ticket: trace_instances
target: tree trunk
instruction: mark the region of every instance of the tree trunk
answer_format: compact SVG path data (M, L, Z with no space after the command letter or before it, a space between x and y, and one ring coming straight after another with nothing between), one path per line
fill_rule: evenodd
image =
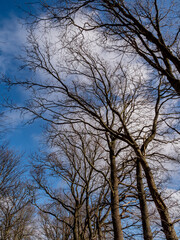
M110 151L111 170L111 182L112 186L111 195L111 209L112 219L114 234L114 239L117 240L123 240L123 234L121 222L121 218L119 212L119 201L118 184L117 171L115 157L114 151L115 147L115 140L111 142Z
M103 240L102 234L101 227L99 223L99 221L98 219L97 226L98 236L98 240Z
M79 237L78 226L79 228L78 223L78 219L79 215L78 210L79 209L75 208L74 219L74 223L73 230L74 240L79 240Z
M136 171L137 183L138 197L140 204L141 215L142 221L143 230L144 240L151 240L153 239L151 230L150 225L149 215L148 212L148 208L146 200L144 188L143 181L142 170L141 165L139 159L137 161Z
M140 161L146 176L147 181L150 192L157 209L160 215L163 231L165 235L167 240L178 240L178 238L175 231L169 215L167 207L164 202L161 196L158 192L151 170L145 158L141 155Z
M86 214L88 226L89 232L89 239L92 239L93 235L93 233L92 229L90 216L89 203L89 195L88 190L89 190L87 187L86 192Z

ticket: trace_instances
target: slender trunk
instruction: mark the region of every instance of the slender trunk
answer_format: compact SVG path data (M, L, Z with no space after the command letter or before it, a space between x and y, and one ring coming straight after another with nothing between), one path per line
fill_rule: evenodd
M111 182L112 186L111 195L111 209L112 219L114 234L114 239L117 240L123 240L123 234L121 222L121 218L119 212L119 201L118 184L117 171L115 157L114 151L115 147L115 140L111 142L110 151L111 170Z
M88 188L86 191L86 212L88 225L89 233L89 238L92 239L93 235L93 233L91 223L90 213L89 206L89 197Z
M78 224L78 220L79 216L78 210L79 209L75 208L74 219L74 225L73 230L74 240L79 240L79 235L78 226L79 228Z
M150 225L149 215L148 212L148 208L146 200L144 187L143 182L142 170L141 165L139 159L137 161L136 171L137 183L138 196L140 204L141 215L142 221L143 230L144 240L151 240L153 239L151 230Z
M100 217L98 213L96 216L97 217L96 222L96 231L97 239L99 240L103 240L101 228Z
M100 240L104 239L102 237L101 225L100 227L99 218L97 221L97 225L96 223L97 227L98 235L98 239Z
M157 209L159 213L161 220L162 227L167 240L178 240L178 238L174 229L174 227L171 221L171 219L169 215L168 209L163 200L161 196L158 192L151 170L146 160L142 155L140 161L146 176L147 181L150 192Z

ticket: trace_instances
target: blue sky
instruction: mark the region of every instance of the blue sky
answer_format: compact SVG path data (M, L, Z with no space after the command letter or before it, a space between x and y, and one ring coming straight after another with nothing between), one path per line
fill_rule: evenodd
M23 27L20 23L22 18L25 14L21 8L25 9L29 8L26 0L1 0L0 13L0 73L6 75L11 78L20 78L27 77L28 72L19 72L19 63L16 58L21 51L23 44L25 43L26 35L25 29ZM17 151L26 153L25 156L29 155L33 151L38 149L38 140L42 130L40 126L40 122L36 122L31 125L25 125L23 120L17 112L9 112L5 110L5 119L2 120L2 130L6 129L5 130L6 134L3 136L2 141L8 141L11 147L15 148ZM24 101L25 96L27 93L23 91L19 88L15 90L15 89L9 92L1 85L0 98L2 104L4 100L9 94L11 98L18 102ZM27 116L24 117L27 119ZM2 107L1 110L2 113Z
M2 18L6 18L11 14L15 14L16 16L20 16L21 14L20 10L17 8L17 4L18 5L22 2L24 1L18 0L1 0L0 16L2 20Z
M28 3L29 2L35 2L35 0L1 0L0 15L1 20L3 18L7 18L11 16L12 15L16 16L17 17L22 17L24 14L22 10L22 9L26 9L26 10L31 7L30 6Z

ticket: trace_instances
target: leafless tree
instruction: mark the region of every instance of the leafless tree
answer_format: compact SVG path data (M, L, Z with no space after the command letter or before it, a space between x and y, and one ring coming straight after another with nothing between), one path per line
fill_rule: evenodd
M92 239L102 235L102 227L106 228L104 222L109 214L110 208L105 202L106 196L109 195L109 189L105 183L107 181L103 178L106 177L105 169L99 177L100 170L95 171L94 164L102 159L101 154L103 153L98 152L97 146L93 143L91 147L91 141L81 143L82 139L76 137L75 134L68 137L64 134L62 134L62 138L56 139L56 148L58 145L59 151L51 154L43 159L40 159L39 164L34 160L34 169L32 173L36 183L42 191L44 191L52 203L42 206L36 204L41 211L54 217L62 225L69 229L69 237L75 239L85 239L87 238ZM45 180L44 176L54 176L62 187L49 185Z
M95 131L98 131L105 135L108 143L112 170L111 176L116 178L111 179L114 189L118 188L115 157L125 149L128 149L131 156L131 160L137 168L137 182L144 232L150 240L153 238L149 224L148 215L141 176L141 168L143 169L149 190L161 219L161 224L167 240L178 239L175 232L166 204L160 193L152 171L151 163L161 162L161 159L176 160L175 152L172 157L162 152L161 148L164 150L167 144L179 144L179 140L178 131L175 131L174 125L178 123L177 98L170 93L164 77L165 74L175 89L173 84L172 73L167 65L170 59L177 66L168 53L164 55L165 47L160 46L159 40L153 42L151 38L145 39L143 34L148 32L138 24L132 26L132 21L137 23L122 1L121 6L115 1L102 1L103 5L101 11L108 9L116 13L117 8L121 14L118 21L122 21L124 10L131 15L125 16L130 22L126 25L126 29L122 28L129 41L131 35L137 30L139 40L135 38L132 42L137 46L136 42L141 40L144 45L136 49L138 53L142 51L145 54L139 54L147 60L144 56L150 56L149 61L155 61L158 67L160 61L164 64L156 69L164 75L154 77L149 73L148 77L143 74L138 68L139 66L136 60L131 59L127 61L125 51L118 59L118 61L113 61L113 57L117 59L118 55L111 57L109 62L94 51L92 47L101 44L99 53L103 51L105 55L110 54L109 48L103 41L97 42L101 35L97 30L91 33L98 36L94 39L86 39L85 33L77 34L76 29L72 29L66 25L67 31L63 33L63 29L57 30L61 19L58 18L54 11L61 11L63 8L56 7L52 8L47 5L44 6L53 15L48 22L45 15L46 22L45 29L50 36L52 30L55 27L58 37L53 43L47 35L43 43L38 42L38 39L42 25L38 26L39 30L38 34L31 29L29 40L30 46L26 50L27 55L25 65L33 70L41 70L49 76L43 75L42 79L34 79L22 81L6 81L10 84L14 85L19 84L26 87L32 91L34 98L29 101L25 107L13 106L13 108L30 111L37 118L41 118L54 125L82 123ZM117 206L118 198L118 194L114 194L115 205ZM114 144L119 144L117 152L115 153ZM50 193L46 187L42 185L41 186L50 196ZM119 214L116 214L117 207L112 211L119 219ZM38 178L35 178L39 185L42 181ZM92 1L92 3L101 3L101 1ZM110 25L109 29L111 34L113 30ZM119 225L118 230L122 233L121 228ZM123 37L123 32L120 32L120 36ZM149 43L152 48L147 47ZM128 30L129 25L132 31ZM158 42L159 45L152 45ZM169 136L172 130L173 135ZM66 16L63 20L68 20ZM149 55L150 51L154 55ZM170 109L168 103L172 105ZM81 192L85 194L85 189ZM119 239L122 239L119 233ZM107 27L107 23L103 26ZM120 44L124 44L120 40ZM169 121L173 121L172 125ZM81 3L85 1L78 1ZM123 48L127 46L122 45Z
M35 230L33 223L34 211L33 207L31 204L31 198L30 191L27 185L23 183L21 178L22 176L22 171L20 167L19 161L19 157L11 150L9 150L7 146L1 146L0 151L0 187L0 238L6 240L17 239L26 240L30 240L34 236Z
M41 211L39 212L40 220L40 229L43 229L41 230L40 230L42 238L43 239L55 240L66 239L70 239L71 233L71 231L67 224L62 221L63 219L62 217L63 213L63 208L60 208L60 205L57 209L58 212L61 213L61 220L60 222L57 218L53 218L50 214L46 213L44 213ZM71 224L71 220L69 217L69 222L66 215L64 215L64 220L64 221L69 223L69 224ZM52 209L49 209L49 211L52 211Z
M135 52L150 66L162 75L166 76L170 84L178 95L180 95L180 84L179 75L180 71L179 48L179 15L178 17L179 7L178 2L172 0L170 1L152 0L154 1L147 0L141 1L137 0L132 2L127 0L96 0L90 1L84 0L76 1L74 0L62 1L56 0L52 4L45 1L40 1L39 3L44 14L42 18L39 16L35 16L35 22L47 20L54 22L54 28L72 24L79 28L82 31L89 31L93 29L100 29L106 36L111 37L116 41L113 43L113 51L126 51ZM126 48L124 48L120 45L115 43L118 39L123 39L126 43ZM86 19L84 23L78 21L78 14L83 14Z
M14 188L14 186L19 178L22 171L19 171L19 156L15 155L14 152L8 149L7 145L2 145L0 148L0 193L1 197L6 195L9 191Z
M115 146L115 141L106 136L102 139L102 134L92 133L82 130L82 126L75 124L76 127L60 130L54 126L54 135L51 128L51 140L56 148L56 154L51 154L47 157L38 161L34 161L34 166L33 175L36 182L40 189L44 191L52 202L43 206L38 206L43 213L48 222L50 234L57 234L53 230L55 226L50 225L54 222L48 220L52 219L46 215L48 214L54 217L56 222L59 222L59 230L62 236L63 226L67 224L66 229L69 229L68 237L72 237L72 231L75 239L111 239L113 235L117 239L123 239L123 229L121 226L121 221L128 218L133 215L131 203L137 205L136 197L136 193L128 194L132 186L132 182L127 177L131 171L135 168L131 161L126 161L118 157L117 149L118 145ZM61 182L57 185L64 185L60 179L64 179L68 186L61 189L57 196L54 195L59 191L58 188L53 189L46 181L44 176L54 176ZM132 239L133 227L137 226L136 221L132 222L124 228L126 232L129 227L129 233ZM113 224L115 230L112 230L111 223ZM112 221L110 217L110 211L111 209ZM111 232L112 236L106 236ZM125 235L128 240L128 232ZM47 172L41 169L48 169ZM121 206L119 209L119 202ZM129 210L127 216L127 209ZM117 229L120 225L121 228ZM54 182L52 179L50 182Z

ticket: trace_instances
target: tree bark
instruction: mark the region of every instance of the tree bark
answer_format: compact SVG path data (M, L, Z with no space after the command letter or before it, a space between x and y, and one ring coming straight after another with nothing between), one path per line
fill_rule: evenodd
M115 148L115 141L114 139L111 143L110 149L110 153L111 171L111 182L112 186L111 195L111 209L112 219L114 234L114 239L117 240L123 240L123 234L121 222L121 219L119 211L119 200L118 185L117 170L115 156L114 150Z
M161 218L161 222L164 234L165 234L167 240L178 240L178 238L174 229L174 227L171 221L167 207L158 191L154 180L153 175L149 166L145 158L146 157L141 156L140 160L141 162L141 164L145 173L145 174L150 192L157 209Z
M90 215L89 202L89 198L88 187L86 190L86 210L87 218L89 233L89 238L92 239L93 237L93 233L91 223Z
M99 222L99 218L97 221L97 228L98 236L98 240L103 240L102 235L101 227Z
M142 170L141 165L139 159L137 159L136 173L137 181L137 185L138 195L140 206L142 222L143 230L144 240L151 240L153 239L151 230L150 226L150 222L149 218L147 202L146 200L144 187L143 182Z
M79 240L78 224L78 219L79 215L78 210L79 209L75 208L74 219L74 223L73 230L74 240Z

